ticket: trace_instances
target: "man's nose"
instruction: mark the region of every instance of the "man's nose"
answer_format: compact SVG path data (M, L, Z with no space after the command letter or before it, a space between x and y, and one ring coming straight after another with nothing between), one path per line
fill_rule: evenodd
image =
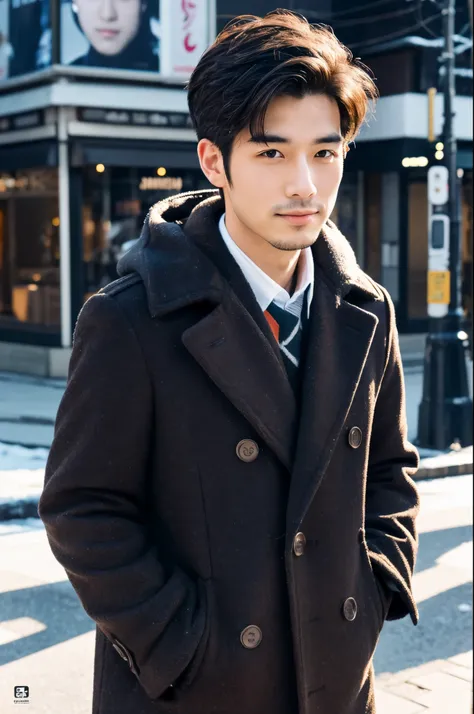
M287 197L298 197L302 199L311 198L317 194L317 189L315 185L313 173L306 159L300 161L294 166L287 183L286 191Z

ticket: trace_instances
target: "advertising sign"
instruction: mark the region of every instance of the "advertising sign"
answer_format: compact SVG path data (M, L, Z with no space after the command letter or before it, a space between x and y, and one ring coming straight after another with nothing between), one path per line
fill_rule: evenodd
M449 268L449 256L450 224L448 215L439 212L439 207L429 202L429 232L428 255L427 298L429 317L441 318L447 314L450 301L451 279Z
M450 272L446 270L444 271L428 271L428 305L449 305L450 299Z
M89 108L77 107L77 116L79 121L93 123L121 125L129 125L142 127L191 128L193 127L191 117L187 114L175 112L159 111L154 112L136 111L95 108Z
M10 78L24 75L48 67L51 63L51 47L52 43L49 0L0 0L0 82Z
M161 46L162 62L162 72L164 76L174 76L188 79L201 56L211 41L209 29L211 25L211 19L209 15L211 3L207 0L161 0L162 23L163 29Z
M153 72L162 76L187 80L211 40L210 29L215 18L209 17L215 5L215 0L60 0L60 60L63 65ZM52 57L52 41L50 0L0 0L0 81L37 71L51 65Z
M213 0L61 0L61 64L76 66L155 72L167 77L188 78L209 43L210 7L214 5Z
M159 0L61 0L61 64L77 66L160 72L160 15Z

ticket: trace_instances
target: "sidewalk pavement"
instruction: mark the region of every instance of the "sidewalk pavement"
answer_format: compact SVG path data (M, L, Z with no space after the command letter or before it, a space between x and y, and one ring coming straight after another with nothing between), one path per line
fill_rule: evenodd
M433 660L417 667L392 674L377 675L376 684L376 699L378 710L384 714L472 714L472 702L473 654L471 650L446 659Z

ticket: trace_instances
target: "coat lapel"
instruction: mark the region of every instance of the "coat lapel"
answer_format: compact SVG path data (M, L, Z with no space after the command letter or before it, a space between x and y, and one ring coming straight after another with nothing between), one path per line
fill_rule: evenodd
M221 391L247 420L289 471L292 467L297 414L294 394L273 349L248 312L230 289L220 305L209 314L184 332L182 338L183 344Z
M297 416L296 400L281 358L279 347L256 299L240 268L227 249L218 229L218 223L224 205L214 197L194 208L185 226L185 233L192 238L193 242L217 269L222 277L224 286L221 303L212 313L188 330L183 335L183 343L217 386L248 421L290 472L292 467Z
M302 398L298 437L287 514L287 525L290 532L299 526L321 482L344 424L358 385L376 329L378 317L340 298L333 286L328 284L319 266L316 266L314 293L306 347L306 357L303 367Z
M250 287L225 245L218 230L218 220L225 208L216 191L174 197L153 207L146 221L139 243L126 254L119 264L119 274L139 273L144 281L151 317L161 319L173 312L194 305L199 305L201 317L181 333L183 345L215 384L249 423L288 470L292 469L297 414L295 398L282 361L279 348Z

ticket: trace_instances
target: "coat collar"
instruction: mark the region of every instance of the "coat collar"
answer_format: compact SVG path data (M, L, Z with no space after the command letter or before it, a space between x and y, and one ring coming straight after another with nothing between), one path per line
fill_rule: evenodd
M154 205L147 216L139 241L118 263L119 276L133 272L139 273L145 285L149 309L152 317L162 316L192 303L206 301L216 304L221 301L226 281L230 279L228 253L218 229L218 221L224 210L224 204L217 191L192 192L172 197ZM381 292L359 267L352 249L348 242L332 222L328 220L313 247L313 254L315 261L331 286L338 301L353 292L372 299L383 299Z

